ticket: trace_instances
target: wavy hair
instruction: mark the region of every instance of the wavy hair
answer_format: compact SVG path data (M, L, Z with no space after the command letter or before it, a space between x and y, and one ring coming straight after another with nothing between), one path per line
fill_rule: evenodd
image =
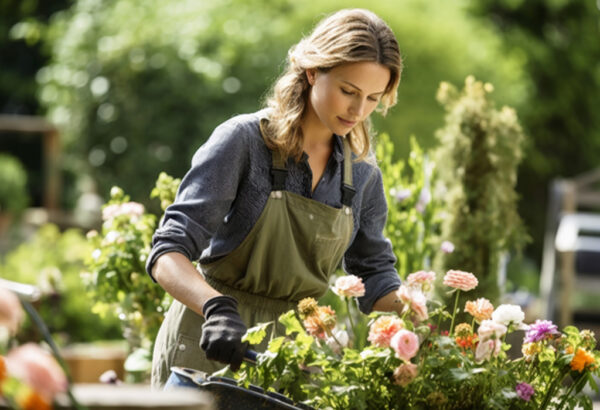
M359 62L376 62L390 69L391 76L380 102L379 110L384 115L396 103L397 91L402 69L402 59L397 41L392 31L384 21L372 12L362 9L345 9L334 13L321 21L310 34L289 50L284 71L274 84L266 100L266 105L270 108L269 121L263 128L266 142L270 149L278 149L285 158L292 157L297 161L301 158L303 151L303 135L301 127L301 121L306 109L310 87L306 73L307 68L327 71L341 64ZM347 135L353 151L361 161L370 153L370 120L368 118L355 126Z

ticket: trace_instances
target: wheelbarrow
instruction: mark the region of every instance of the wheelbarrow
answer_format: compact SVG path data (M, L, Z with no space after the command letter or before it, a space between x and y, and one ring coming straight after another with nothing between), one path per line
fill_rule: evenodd
M182 367L171 367L173 377L177 377L179 384L186 387L197 388L211 393L213 397L217 409L253 409L276 410L315 410L311 407L300 402L295 402L286 396L276 392L266 391L259 386L251 385L247 388L238 385L236 380L226 377L209 376L204 372L193 369ZM245 361L252 363L256 363L256 352L248 350L246 354Z

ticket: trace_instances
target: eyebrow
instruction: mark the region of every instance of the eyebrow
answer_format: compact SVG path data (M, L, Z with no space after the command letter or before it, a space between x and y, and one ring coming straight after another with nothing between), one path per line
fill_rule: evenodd
M352 87L356 89L360 92L362 92L362 90L357 86L350 82L345 80L340 80L344 83L351 86ZM386 91L384 91L380 92L371 94L372 95L377 95L382 94Z

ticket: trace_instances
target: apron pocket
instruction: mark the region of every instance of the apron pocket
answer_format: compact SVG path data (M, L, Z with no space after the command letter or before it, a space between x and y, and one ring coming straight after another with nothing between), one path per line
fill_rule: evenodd
M317 235L314 242L315 250L314 254L323 256L323 259L317 261L320 268L326 273L328 277L335 271L339 264L343 255L343 249L344 243L340 238L334 237L328 237Z

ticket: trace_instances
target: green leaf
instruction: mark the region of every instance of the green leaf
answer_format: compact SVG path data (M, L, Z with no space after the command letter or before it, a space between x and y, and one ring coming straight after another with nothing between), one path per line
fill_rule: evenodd
M458 368L456 369L451 369L449 370L451 375L454 380L458 381L462 381L468 379L471 375L471 374L463 369Z
M279 316L279 321L285 328L285 334L290 335L295 332L302 334L306 333L300 322L298 320L293 309Z
M242 342L247 342L253 345L259 345L266 336L266 330L269 326L273 324L272 320L271 322L260 323L253 327L247 330L245 334L242 338Z

